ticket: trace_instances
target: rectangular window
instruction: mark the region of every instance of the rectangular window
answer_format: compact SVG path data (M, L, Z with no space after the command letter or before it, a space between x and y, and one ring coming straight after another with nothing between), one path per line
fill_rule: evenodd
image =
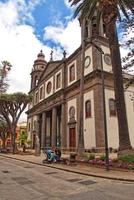
M40 89L40 100L44 99L43 98L43 85Z
M74 64L70 66L69 69L69 82L71 82L75 80L75 65Z
M85 118L90 118L91 116L91 101L89 100L88 99L85 103Z
M61 73L57 74L56 79L56 89L60 88L61 82L61 74L59 74Z
M110 116L116 116L116 104L114 99L109 99L109 108Z
M38 92L36 92L35 95L35 104L38 103Z

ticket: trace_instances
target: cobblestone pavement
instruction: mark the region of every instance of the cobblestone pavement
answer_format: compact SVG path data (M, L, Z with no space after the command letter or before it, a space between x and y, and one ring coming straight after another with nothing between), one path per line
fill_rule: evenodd
M49 165L47 164L46 166L59 169L66 171L74 172L80 174L88 175L96 177L106 178L108 179L130 181L134 182L134 171L111 170L107 171L106 170L105 168L97 168L93 166L92 167L88 165L84 164L78 164L74 166L67 165L63 164L54 164L56 163ZM42 165L42 161L45 159L44 154L39 155L41 156L29 155L22 155L14 154L16 155L10 154L0 154L0 158L2 157L9 158L17 160L21 160L25 162L39 164L37 165ZM68 155L62 155L62 158L67 158Z
M84 175L77 174L43 166L10 159L8 158L0 157L0 200L50 200L100 200L133 200L134 194L134 183L130 182L125 182L109 180L104 179L100 178L96 178Z

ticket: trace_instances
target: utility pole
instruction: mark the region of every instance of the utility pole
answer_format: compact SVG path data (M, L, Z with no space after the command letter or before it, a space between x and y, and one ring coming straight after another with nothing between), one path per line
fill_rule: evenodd
M81 32L82 38L82 50L81 65L80 81L80 88L79 103L80 101L79 110L79 130L78 128L79 132L78 147L78 154L81 156L84 151L84 132L83 128L84 126L83 122L84 120L83 113L84 99L83 95L84 87L84 69L85 53L85 19L83 19L82 22L82 29L81 27L82 34Z
M107 127L107 123L106 110L105 94L105 89L104 76L103 63L102 56L104 53L101 47L100 47L90 40L88 41L88 38L87 40L88 42L97 49L97 50L101 57L100 67L101 71L101 75L102 87L102 102L103 106L102 104L103 108L103 120L104 130L105 146L105 154L106 158L105 163L106 169L108 172L109 168L109 156L108 141Z

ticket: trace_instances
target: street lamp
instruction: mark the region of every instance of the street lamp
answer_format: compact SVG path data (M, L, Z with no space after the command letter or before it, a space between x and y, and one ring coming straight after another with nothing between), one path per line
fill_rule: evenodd
M105 144L105 148L106 160L106 164L105 162L106 166L106 169L108 172L109 168L109 156L108 143L107 128L107 124L106 109L105 95L105 91L104 78L103 63L102 56L104 53L102 50L102 48L100 52L99 50L99 52L101 56L101 73L102 87L102 94L103 108L104 127Z
M101 71L102 89L102 95L103 111L103 117L104 129L105 145L105 154L106 158L105 163L106 169L108 172L109 168L109 156L108 143L107 128L107 124L106 111L106 107L105 96L105 92L104 77L103 64L102 55L104 55L104 53L101 47L97 46L95 43L90 40L89 43L96 48L101 57L101 61L100 65L101 63L101 69L100 67Z

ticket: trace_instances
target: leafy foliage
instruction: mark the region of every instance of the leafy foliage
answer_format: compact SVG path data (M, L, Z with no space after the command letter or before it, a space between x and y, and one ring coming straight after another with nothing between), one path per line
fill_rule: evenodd
M127 9L131 11L134 15L134 1L132 0L117 0L119 1L111 0L69 0L70 3L71 1L71 6L76 6L75 12L74 13L74 17L78 16L76 15L81 15L79 16L83 18L85 17L89 17L87 18L91 19L96 11L97 15L97 18L99 22L101 17L102 16L110 15L104 18L108 20L105 21L106 24L110 22L110 21L116 17L121 21L122 17L122 16L119 11L119 9L121 10L125 17L125 18L129 19L129 15L127 11ZM111 6L113 11L114 12L109 12L109 6Z
M1 114L2 114L4 118L7 123L11 133L12 138L13 150L14 152L15 148L16 132L17 121L18 122L20 116L26 107L29 102L30 102L32 97L23 93L15 93L11 94L2 94L0 98L0 102Z
M27 141L27 137L28 137L27 133L22 131L19 137L19 141L22 145L22 143L26 143Z
M106 155L101 155L100 158L100 160L105 161L106 159Z
M2 61L0 65L0 93L4 93L7 89L8 88L8 84L6 78L9 71L11 70L12 66L8 61Z
M125 84L126 89L131 85L134 83L134 72L133 74L134 70L133 68L134 66L134 16L131 16L131 18L128 22L128 20L124 19L120 25L120 28L123 32L122 40L123 42L121 43L121 47L127 51L127 54L122 58L123 70L127 72L132 74L132 77L127 81L126 86ZM129 33L131 33L130 37L129 38Z
M128 162L132 163L130 162L134 163L134 155L125 155L127 156L123 156L118 159L124 162Z
M8 139L9 133L9 129L7 124L5 120L1 115L0 117L0 139L2 140L3 144L3 148L5 148L5 144L7 137Z

